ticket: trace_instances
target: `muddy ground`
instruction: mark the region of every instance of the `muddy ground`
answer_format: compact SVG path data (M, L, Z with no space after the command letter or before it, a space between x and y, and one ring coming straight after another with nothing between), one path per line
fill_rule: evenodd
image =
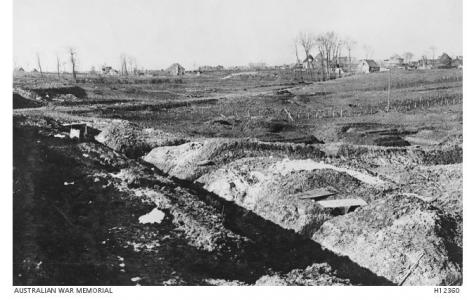
M369 85L367 77L345 78L330 82L298 85L292 81L268 75L250 82L238 78L166 79L155 82L99 82L91 78L78 84L41 83L39 79L21 78L15 81L14 108L14 261L13 276L15 285L403 285L462 285L462 108L459 96L462 79L456 71L434 71L428 74L403 73L396 76L395 92L399 106L387 112L370 103L384 92L384 76L376 74ZM62 124L81 121L87 124L87 135L71 140L69 129ZM302 196L317 189L327 189L333 192L323 198L310 199ZM328 203L339 203L357 200L359 206L330 208ZM151 211L161 218L151 223L140 223ZM313 119L314 112L329 109L334 113ZM353 113L347 116L336 113L345 105ZM429 102L412 102L422 96L434 98Z

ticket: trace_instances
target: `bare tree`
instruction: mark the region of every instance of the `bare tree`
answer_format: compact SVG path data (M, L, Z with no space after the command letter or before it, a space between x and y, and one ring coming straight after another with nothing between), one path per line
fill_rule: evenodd
M410 63L412 58L414 57L414 54L410 52L405 52L403 55L404 60L406 63Z
M307 68L308 70L313 67L312 60L313 62L313 58L311 55L311 51L314 46L315 42L314 43L315 40L312 34L303 32L301 32L298 37L298 43L300 44L304 51L306 56L305 60L307 63ZM298 58L298 53L297 55L297 60Z
M41 75L42 78L43 76L42 68L41 64L41 61L39 53L36 53L36 57L37 65Z
M127 56L124 54L122 54L120 58L121 62L121 75L124 76L128 76L127 60Z
M58 55L56 55L56 60L57 74L59 80L60 78L60 66L61 64L60 59Z
M76 81L76 63L77 65L76 56L76 50L74 48L70 47L69 49L70 61L72 69L72 74L75 81Z
M128 56L127 59L129 72L135 75L137 74L137 65L136 58L132 56Z
M351 38L347 38L344 43L344 46L348 53L348 66L349 72L351 69L351 53L353 49L356 45L356 41L352 40Z
M330 75L331 61L336 59L336 58L339 53L339 48L341 47L341 43L338 38L337 34L334 32L326 32L326 33L319 35L316 40L318 44L319 51L322 58L322 64L323 68L325 65L325 71L329 78Z

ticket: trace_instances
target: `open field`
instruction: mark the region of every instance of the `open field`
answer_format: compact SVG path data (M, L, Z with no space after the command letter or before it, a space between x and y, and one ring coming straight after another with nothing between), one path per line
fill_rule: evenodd
M389 72L350 76L322 82L298 83L288 74L270 70L234 75L230 71L173 77L119 77L79 76L77 83L48 73L45 78L30 74L17 74L14 79L14 283L20 285L58 284L191 285L462 285L462 122L462 71L456 69L391 72L391 86L388 92ZM71 140L66 123L85 123L87 136ZM139 218L155 210L163 219L143 224Z

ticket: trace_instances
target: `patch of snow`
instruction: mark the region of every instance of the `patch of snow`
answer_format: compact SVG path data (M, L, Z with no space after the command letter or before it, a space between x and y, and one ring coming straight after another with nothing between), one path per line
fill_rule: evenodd
M54 137L58 138L62 138L62 139L66 137L66 135L62 134L55 134Z
M138 277L134 277L130 279L132 282L136 282L141 280L143 278L136 276Z
M155 207L152 211L145 215L139 217L139 222L143 224L151 223L156 223L160 224L164 218L165 217L165 213L156 208Z

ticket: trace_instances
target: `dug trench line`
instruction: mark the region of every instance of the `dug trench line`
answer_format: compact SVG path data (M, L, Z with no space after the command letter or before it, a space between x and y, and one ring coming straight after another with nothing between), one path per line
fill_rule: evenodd
M296 233L292 230L287 230L276 224L263 218L255 213L240 206L231 201L227 201L215 194L207 191L200 184L196 184L188 181L177 179L172 177L173 183L186 189L200 200L222 212L224 217L223 224L227 229L231 230L235 233L248 238L252 240L265 260L264 262L266 266L275 270L285 273L297 268L305 268L317 263L326 263L336 270L337 276L350 279L352 284L361 285L393 285L394 283L383 277L378 276L367 269L362 267L345 256L340 256L328 250L324 249L321 245L314 241Z
M192 183L169 178L153 167L121 155L98 143L90 141L79 142L54 137L54 124L45 128L25 127L25 140L18 140L18 148L22 144L35 144L45 153L41 176L34 175L34 180L45 179L47 170L58 170L51 174L52 183L40 181L44 194L34 203L47 205L42 199L52 203L50 213L56 219L42 220L40 215L33 216L38 224L52 222L54 227L61 228L61 223L68 224L59 232L64 236L78 238L75 228L87 228L85 249L74 249L73 255L88 259L89 268L80 269L83 284L119 283L130 282L128 276L113 267L117 263L101 264L103 270L113 269L100 278L86 276L101 259L95 253L107 257L110 250L113 257L124 257L128 259L125 268L133 273L142 272L147 284L162 284L161 276L172 276L158 273L160 267L164 267L163 274L175 266L175 272L186 278L186 283L203 284L200 278L218 278L241 281L251 285L270 270L283 273L320 263L327 263L339 278L349 279L351 284L362 285L392 285L391 281L376 275L346 258L322 249L320 245L293 232L264 219L249 211L208 192ZM150 203L141 201L145 198L137 195L144 188L160 193L169 200L162 209L167 215L166 221L174 225L148 226L138 224L137 217L150 210ZM62 265L54 263L55 242L51 242L46 248L42 260L45 267L42 280L60 280L56 272L64 272ZM142 253L124 247L133 240L151 244L151 238L156 238L163 248L154 253L149 248ZM136 177L128 185L126 190L120 190L111 173L117 173L125 169L133 170ZM161 230L176 240L168 244L158 239ZM72 274L77 270L70 264L66 284L73 284ZM184 241L172 234L178 231L183 231ZM187 265L175 262L171 255L182 259ZM61 243L62 251L71 251L66 243ZM89 198L100 205L90 207ZM39 184L31 197L38 197ZM21 206L15 219L20 222ZM108 240L107 244L97 244L101 239ZM55 236L42 232L52 241ZM96 222L91 229L87 222ZM66 257L62 256L59 261L66 262ZM16 123L15 128L24 128ZM157 260L163 265L154 265ZM199 240L206 236L209 240ZM16 260L22 261L20 254ZM74 191L70 195L67 190Z
M363 285L393 285L391 281L376 275L367 269L360 266L344 256L340 256L322 248L319 244L290 230L285 229L278 225L261 217L257 214L204 189L201 185L190 181L170 177L152 165L140 159L135 159L138 163L144 166L154 174L148 178L146 174L137 186L133 184L131 188L150 188L156 185L164 186L164 193L167 197L173 191L182 190L192 196L192 201L199 201L216 210L215 215L222 214L222 226L236 234L247 238L251 243L246 243L239 249L230 248L229 251L235 251L226 255L236 257L244 263L240 264L248 267L244 271L240 269L234 270L224 265L223 269L229 270L231 276L237 271L236 279L251 283L258 279L268 269L286 273L294 269L303 268L320 263L327 263L335 270L338 277L350 279L352 284Z

